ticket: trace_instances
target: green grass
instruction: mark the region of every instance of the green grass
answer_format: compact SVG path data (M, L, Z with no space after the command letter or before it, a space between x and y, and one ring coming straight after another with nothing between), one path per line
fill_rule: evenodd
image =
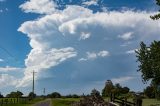
M79 99L81 98L64 98L66 99L58 98L60 99L56 98L58 99L52 99L52 105L55 106L70 106L71 103L77 101L81 100Z
M153 106L151 105L155 106L153 105L159 104L160 106L160 100L152 99L143 99L143 103L142 106ZM158 106L159 105L157 105L157 106Z

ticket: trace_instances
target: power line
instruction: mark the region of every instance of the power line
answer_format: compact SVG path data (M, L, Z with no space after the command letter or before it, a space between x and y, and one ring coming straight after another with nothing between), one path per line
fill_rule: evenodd
M7 50L7 49L0 45L0 48L5 52L12 58L14 58L12 59L18 63L20 63L20 61L13 55L12 54L12 53Z

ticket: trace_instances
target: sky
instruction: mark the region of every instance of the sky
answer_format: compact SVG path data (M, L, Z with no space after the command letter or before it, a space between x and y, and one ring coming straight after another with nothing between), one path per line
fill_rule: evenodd
M26 95L32 91L32 74L33 70L36 72L35 77L35 92L39 95L43 94L43 88L45 88L47 94L53 92L59 92L64 95L71 94L86 94L90 93L92 89L102 90L107 80L110 79L114 84L119 83L123 86L128 86L133 91L142 91L149 84L143 84L141 77L141 73L137 72L138 64L136 61L136 55L134 51L138 49L141 41L143 41L149 45L154 40L160 40L160 20L152 21L149 16L156 14L159 8L156 4L154 0L0 0L0 92L5 95L12 91L20 90Z

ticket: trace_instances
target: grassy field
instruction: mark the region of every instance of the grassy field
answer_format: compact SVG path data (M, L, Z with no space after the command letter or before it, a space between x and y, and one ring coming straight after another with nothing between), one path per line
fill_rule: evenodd
M77 101L81 100L78 98L67 98L63 99L61 98L59 99L52 99L52 105L55 106L70 106L71 103Z
M156 100L156 99L143 99L143 106L152 106L152 105L155 105L155 106L160 106L160 101ZM157 104L157 105L156 104ZM159 105L158 105L159 104Z

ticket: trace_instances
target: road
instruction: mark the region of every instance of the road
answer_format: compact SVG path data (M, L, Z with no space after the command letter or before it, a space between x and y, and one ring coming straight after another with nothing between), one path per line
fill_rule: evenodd
M47 99L47 100L42 101L35 104L32 106L51 106L51 99Z

